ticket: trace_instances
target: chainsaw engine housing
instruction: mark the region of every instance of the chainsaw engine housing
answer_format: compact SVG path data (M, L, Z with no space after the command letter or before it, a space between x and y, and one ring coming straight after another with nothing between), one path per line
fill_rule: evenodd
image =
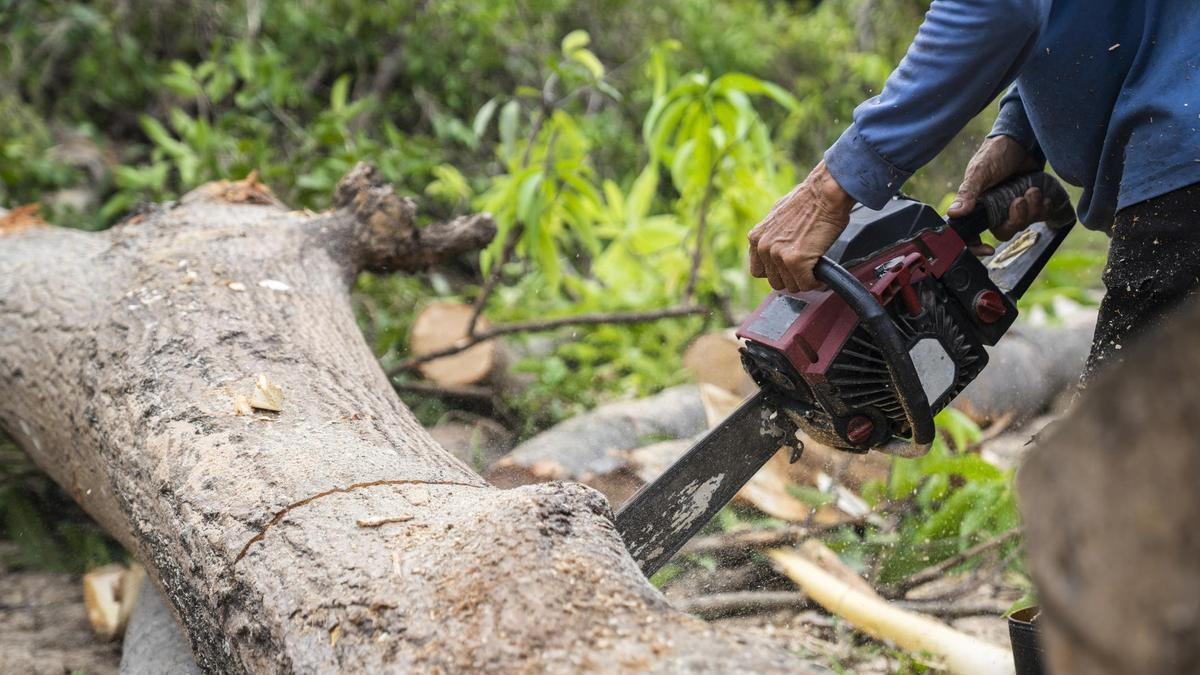
M901 388L925 397L930 415L942 409L977 376L989 359L984 346L993 345L1014 322L1018 311L1010 295L990 278L988 268L968 250L965 241L930 206L900 196L878 211L858 207L852 212L850 225L828 255L857 280L883 309L898 333L919 383ZM739 328L744 366L760 387L770 390L815 441L849 451L864 452L871 448L926 446L932 438L916 438L905 411L911 408L892 378L903 371L893 368L895 357L878 345L860 316L843 297L828 289L796 293L773 292ZM932 423L917 435L932 436Z

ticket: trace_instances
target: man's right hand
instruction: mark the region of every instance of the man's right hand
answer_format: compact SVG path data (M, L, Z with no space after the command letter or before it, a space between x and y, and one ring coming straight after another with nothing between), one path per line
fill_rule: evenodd
M950 217L966 216L972 212L980 195L996 185L1013 176L1040 169L1040 163L1012 138L1001 135L986 139L969 162L955 200L947 212ZM1031 224L1045 219L1049 212L1049 200L1043 197L1039 189L1031 187L1027 192L1010 203L1007 221L991 229L997 240L1006 241ZM969 242L975 255L988 255L992 253L991 247L977 242Z

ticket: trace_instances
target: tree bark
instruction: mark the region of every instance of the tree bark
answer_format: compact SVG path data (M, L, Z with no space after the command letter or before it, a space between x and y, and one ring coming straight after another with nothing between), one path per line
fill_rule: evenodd
M338 186L335 210L321 214L287 211L256 181L211 184L170 205L151 208L107 232L90 233L40 226L0 230L0 425L99 522L142 560L183 624L200 668L217 672L687 670L805 671L806 666L785 652L727 633L674 611L642 577L614 531L609 506L599 494L580 485L556 483L504 491L495 489L435 444L398 400L355 325L348 288L360 269L414 271L489 241L495 228L483 215L417 229L413 202L397 197L370 169L359 166ZM237 415L235 397L249 396L260 372L283 389L282 411Z
M1181 674L1200 672L1200 536L1195 525L1200 518L1200 456L1196 436L1197 403L1200 399L1200 351L1195 340L1200 324L1200 305L1193 301L1162 330L1138 343L1123 363L1106 372L1085 391L1073 412L1042 435L1017 476L1030 565L1041 605L1040 620L1052 673L1113 674L1131 673Z

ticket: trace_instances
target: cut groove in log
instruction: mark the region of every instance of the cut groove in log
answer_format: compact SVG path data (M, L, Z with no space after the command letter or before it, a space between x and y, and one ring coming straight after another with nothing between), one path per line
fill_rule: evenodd
M615 533L609 507L597 492L575 484L549 484L504 491L493 488L435 443L398 399L357 327L348 290L361 269L419 271L441 259L475 249L495 235L490 218L476 215L417 229L412 201L397 197L370 168L358 167L338 185L335 211L319 214L286 211L275 205L227 201L226 191L200 190L99 234L38 226L0 236L0 427L142 562L184 627L198 665L208 672L463 671L705 671L812 672L803 661L754 637L738 636L673 610L645 580ZM252 390L256 373L265 373L287 394L281 413L238 417L233 396ZM402 513L414 518L384 527L359 527L357 523ZM285 293L258 284L266 278L288 285Z

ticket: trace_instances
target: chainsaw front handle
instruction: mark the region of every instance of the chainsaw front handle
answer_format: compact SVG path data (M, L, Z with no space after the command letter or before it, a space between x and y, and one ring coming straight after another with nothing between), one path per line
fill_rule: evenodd
M966 216L950 219L949 224L965 242L975 241L983 232L1002 224L1007 220L1010 206L1014 199L1023 195L1031 188L1038 188L1044 198L1050 200L1050 213L1045 222L1052 229L1056 230L1075 224L1076 216L1070 198L1062 184L1051 175L1040 171L1015 176L988 190L979 199L974 210Z
M822 256L813 268L815 277L843 299L857 314L864 328L884 355L892 385L896 390L912 434L911 442L894 438L877 449L888 453L906 457L919 457L927 452L935 438L935 426L930 406L903 337L887 312L870 291L851 273L828 257Z

